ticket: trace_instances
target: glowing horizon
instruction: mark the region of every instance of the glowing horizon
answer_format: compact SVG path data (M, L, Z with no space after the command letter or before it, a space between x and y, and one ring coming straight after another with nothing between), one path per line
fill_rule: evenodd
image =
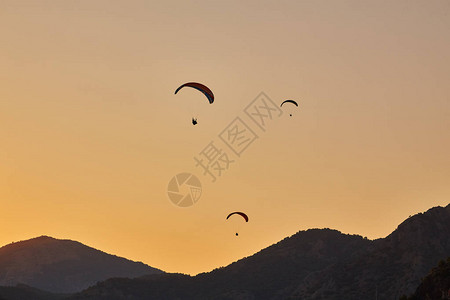
M77 241L103 251L147 264L165 271L192 274L209 271L250 255L299 231L311 228L329 228L374 239L388 235L407 217L435 206L446 206L450 201L450 137L448 133L450 126L450 35L449 2L389 1L308 2L290 1L274 3L268 1L186 2L103 1L61 2L5 1L0 6L0 79L0 201L2 208L0 245L43 235ZM277 104L287 99L295 99L300 105L291 118L287 112L270 124L265 132L252 125L258 137L216 182L211 182L195 164L194 157L235 119L262 91ZM167 187L171 177L182 172L194 173L200 180L203 188L201 199L192 207L178 208L168 200ZM174 94L176 87L191 81L204 83L214 92L215 100L210 106L204 95L193 89ZM236 238L232 222L224 221L227 214L237 210L246 212L251 219ZM194 113L199 122L195 127L190 123Z

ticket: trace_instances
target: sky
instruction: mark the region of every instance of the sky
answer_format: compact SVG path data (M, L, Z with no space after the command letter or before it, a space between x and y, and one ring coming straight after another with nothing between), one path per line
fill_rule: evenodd
M192 274L209 271L250 255L299 231L311 228L330 228L375 239L387 236L408 216L450 203L450 1L89 1L0 1L0 245L43 235L78 241L106 252L142 262L165 271ZM167 186L172 177L183 172L191 173L202 182L202 195L196 204L184 209L175 205L168 199ZM274 115L263 132L243 111L262 92L277 106L285 99L295 99L300 107L283 106L281 116ZM194 161L211 141L234 161L214 183ZM237 157L219 136L237 116L259 137ZM211 106L200 92L186 87L174 96L176 87L191 81L204 83L214 92L215 102ZM251 220L247 223L237 218L224 220L231 211L245 211ZM192 116L199 118L196 127L191 124Z

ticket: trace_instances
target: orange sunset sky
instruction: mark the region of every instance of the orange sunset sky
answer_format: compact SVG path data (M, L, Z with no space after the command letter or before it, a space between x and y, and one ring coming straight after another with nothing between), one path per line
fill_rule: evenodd
M209 271L254 253L300 230L328 227L374 239L386 236L410 215L450 203L450 1L176 1L20 1L0 1L0 245L42 235L75 240L104 251L148 264L166 271L193 274ZM195 166L194 157L237 116L245 117L243 110L262 91L278 104L287 99L296 99L301 107L272 121L265 132L253 127L259 137L214 184ZM179 172L192 172L202 181L203 194L193 207L180 208L170 203L166 191L169 180ZM215 103L210 105L200 92L187 88L174 95L175 88L187 81L203 82L214 91ZM234 210L246 211L251 221L241 226L239 237L234 236L234 223L225 221L226 214ZM193 113L200 119L197 127L190 124Z

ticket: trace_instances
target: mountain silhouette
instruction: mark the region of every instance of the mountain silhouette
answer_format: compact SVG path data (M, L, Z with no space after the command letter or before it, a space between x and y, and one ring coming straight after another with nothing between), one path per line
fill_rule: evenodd
M56 294L44 291L22 284L19 284L15 286L0 286L0 300L56 300L60 300L64 299L68 297L68 295L60 294Z
M166 299L170 300L229 299L254 300L275 299L325 299L334 300L387 299L398 299L403 295L411 295L424 277L441 260L450 254L450 204L446 207L437 207L409 218L399 225L397 229L385 238L374 240L369 240L357 235L343 234L336 230L324 229L314 229L302 231L271 246L262 250L254 255L240 260L228 266L192 277L180 274L167 274L146 276L135 279L114 278L101 282L86 290L69 298L75 300L114 299Z
M448 257L447 260L441 260L437 267L433 268L429 274L424 278L421 283L416 290L414 294L409 297L405 296L405 295L400 298L400 300L410 300L433 299L450 299L450 257Z
M45 236L36 238L10 244L0 248L0 286L14 286L18 284L23 284L47 291L58 293L72 293L80 291L100 281L113 277L136 277L163 272L139 262L134 262L117 256L111 255L71 240L60 240ZM30 289L25 289L28 293Z
M445 260L450 255L450 204L446 207L436 207L413 216L403 222L387 237L374 240L369 240L358 235L344 234L336 230L326 229L312 229L300 232L260 251L252 256L244 258L227 266L194 276L164 273L158 270L153 274L138 277L119 275L112 275L110 279L99 282L80 292L71 295L49 294L26 286L8 287L0 287L0 299L11 300L21 299L60 300L117 300L121 299L136 300L186 300L219 299L253 300L299 299L306 300L319 299L336 300L385 299L409 299L405 295L411 295L417 300L447 288L448 282L448 264L440 263L438 268L429 273L441 260ZM66 278L69 285L72 264L63 265L53 262L53 255L30 251L28 255L36 255L50 260L50 265L57 264L60 276ZM31 274L36 274L35 267L29 265L31 260L23 260L21 268L34 270ZM96 273L98 266L93 266L89 271L76 273L78 279L83 278L84 274ZM56 282L55 276L45 277L34 276L45 280L49 284ZM2 250L13 245L0 248L0 262L4 261ZM33 282L28 281L32 287L42 287ZM47 236L40 239L55 241ZM82 244L69 241L83 248ZM0 266L0 269L4 275L4 267ZM37 241L31 240L22 243Z

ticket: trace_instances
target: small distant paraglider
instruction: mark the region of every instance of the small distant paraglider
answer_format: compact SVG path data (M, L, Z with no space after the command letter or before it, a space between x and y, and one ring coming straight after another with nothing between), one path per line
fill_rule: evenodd
M286 100L282 102L280 106L281 107L286 103L291 103L298 107L298 103L296 101L292 100ZM292 117L292 114L289 115Z
M200 83L194 82L189 82L182 85L176 89L175 94L177 94L182 88L186 87L190 87L195 89L201 92L205 95L211 105L214 101L214 95L212 91L206 86ZM196 118L192 118L192 124L195 125L198 123Z
M241 212L233 212L229 214L226 218L227 220L233 215L240 215L243 219L244 217L244 219L247 223L249 219L248 217L245 213ZM238 236L238 232L236 232L236 236Z

